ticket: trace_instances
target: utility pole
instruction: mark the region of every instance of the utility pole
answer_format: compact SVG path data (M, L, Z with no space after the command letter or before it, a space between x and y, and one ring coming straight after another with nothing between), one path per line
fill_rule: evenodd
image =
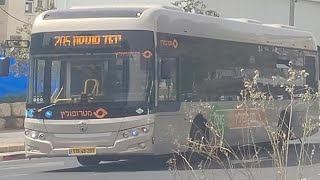
M0 52L1 54L2 52L3 57L6 57L6 53L5 42L4 42L0 44L1 51Z
M290 0L290 4L289 19L289 24L290 26L294 26L294 22L295 8L295 4L296 0Z

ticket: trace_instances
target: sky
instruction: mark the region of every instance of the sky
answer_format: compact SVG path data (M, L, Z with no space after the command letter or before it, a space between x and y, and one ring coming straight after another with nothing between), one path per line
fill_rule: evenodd
M172 1L173 2L176 0L56 0L58 9L65 9L66 7L79 6L84 6L88 5L92 6L99 5L118 4L159 4L170 5Z

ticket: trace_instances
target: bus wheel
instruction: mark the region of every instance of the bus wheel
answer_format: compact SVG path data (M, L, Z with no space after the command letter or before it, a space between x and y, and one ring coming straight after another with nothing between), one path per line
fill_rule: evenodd
M206 123L207 122L203 117L202 115L198 115L195 119L192 126L191 125L190 136L191 141L189 145L189 151L184 155L186 159L190 164L195 169L199 168L199 164L200 164L205 161L209 158L210 159L209 155L210 147L209 129L207 128ZM181 164L185 164L184 160ZM208 163L203 163L206 164Z
M101 160L98 158L94 156L78 156L77 159L80 164L84 166L95 166L99 164Z
M207 121L201 116L198 117L202 119L195 119L195 120L191 128L190 132L191 144L190 142L191 147L191 151L200 151L201 154L202 154L201 152L205 152L209 144L210 146L209 130L206 125L206 123Z
M200 117L204 119L199 120L195 120L191 128L190 133L191 141L200 143L200 144L204 145L208 145L209 143L209 133L208 129L206 125L206 120L202 117Z

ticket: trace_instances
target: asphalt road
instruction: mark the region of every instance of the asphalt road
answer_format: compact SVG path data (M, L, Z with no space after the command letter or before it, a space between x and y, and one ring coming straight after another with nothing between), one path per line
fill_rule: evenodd
M0 162L0 179L21 180L19 179L28 180L56 180L60 179L85 180L103 180L107 179L120 180L135 180L148 179L153 180L176 179L197 179L192 171L186 170L184 166L179 166L178 171L169 171L165 161L161 160L148 162L139 160L133 161L105 162L96 167L81 167L74 158L42 158L44 159L19 160L4 162ZM208 179L228 179L228 172L235 179L248 179L248 169L242 169L239 161L234 160L230 162L235 166L232 170L225 170L213 163L213 165L204 171L198 170L195 172L199 178L204 176ZM275 172L272 166L272 161L267 157L260 157L261 162L260 164L261 168L254 169L249 171L253 173L254 179L266 179L275 180ZM305 166L304 175L305 179L320 179L320 163L319 144L312 144L318 146L314 157L313 158L313 164ZM297 172L296 161L293 155L291 153L288 171L289 179L297 179ZM290 147L291 151L292 151L296 148Z
M272 166L272 161L267 151L261 150L258 156L260 161L259 168L250 168L251 163L248 162L247 168L243 168L243 161L233 159L229 161L222 159L226 166L230 162L234 168L226 170L222 168L218 163L214 162L204 170L197 170L193 171L189 170L183 165L179 165L176 171L169 171L166 162L167 158L156 160L136 160L112 162L104 162L96 167L84 167L80 166L75 158L47 158L27 160L17 160L4 162L0 162L0 180L4 179L15 180L61 180L65 179L72 180L104 180L108 179L117 180L142 180L146 179L155 180L178 179L184 180L205 178L203 179L229 179L230 176L237 180L239 179L248 180L248 173L252 173L253 179L266 180L275 180L276 171ZM310 141L308 153L310 159L306 163L303 172L305 180L316 180L320 179L320 134L316 134ZM300 148L299 144L293 141L290 147L290 151L288 165L288 179L293 180L297 179L297 152ZM198 167L197 164L193 164L194 169ZM194 173L196 173L196 178Z

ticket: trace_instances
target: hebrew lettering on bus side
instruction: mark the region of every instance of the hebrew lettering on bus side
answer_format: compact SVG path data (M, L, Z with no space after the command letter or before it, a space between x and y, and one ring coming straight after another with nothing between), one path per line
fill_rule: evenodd
M71 117L77 117L78 116L78 112L76 111L71 111Z
M69 117L93 117L91 116L96 115L91 111L62 111L61 114L61 118L63 119ZM106 114L108 113L104 112L102 113L106 113Z
M66 111L62 112L61 113L62 120L64 117L65 116L69 117L70 116L70 112Z

